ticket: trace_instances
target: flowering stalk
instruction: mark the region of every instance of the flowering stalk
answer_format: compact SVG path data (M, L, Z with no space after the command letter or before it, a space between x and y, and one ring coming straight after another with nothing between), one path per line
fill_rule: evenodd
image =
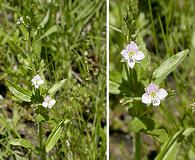
M34 87L34 92L35 102L40 110L43 110L39 113L38 111L38 114L42 115L40 116L44 116L42 112L42 111L45 112L44 110L46 107L46 109L48 108L49 109L53 107L53 105L57 102L48 95L44 98L44 101L43 98L41 95L39 87L44 84L44 80L37 74L38 75L34 76L32 80L31 79L32 84ZM40 152L41 160L46 160L46 152L45 145L43 143L43 129L42 125L44 121L40 120L39 122L38 120L38 134L39 144L39 148ZM41 102L41 106L40 104Z
M139 50L137 44L133 41L131 41L126 47L126 48L121 51L121 55L122 55L124 62L126 62L125 69L128 79L129 82L132 88L130 89L133 91L137 90L136 89L135 87L136 85L136 77L134 67L136 62L139 63L145 58L145 56L143 52ZM141 134L140 132L136 132L135 135L135 156L136 160L140 160L141 158ZM134 113L136 115L138 115L138 107L140 106L136 106L135 102L134 104L135 108Z

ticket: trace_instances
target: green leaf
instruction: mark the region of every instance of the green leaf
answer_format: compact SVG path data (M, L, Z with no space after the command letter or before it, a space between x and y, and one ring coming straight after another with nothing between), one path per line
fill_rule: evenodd
M65 125L71 121L69 120L62 120L52 131L47 140L46 139L45 148L47 153L53 148L59 139L61 134L63 125Z
M135 117L131 122L131 127L132 131L137 132L141 131L142 130L146 130L147 128L147 127L139 118Z
M182 129L177 132L176 133L176 134L163 145L159 154L158 155L155 160L169 160L176 159L177 155L180 145L187 137L195 132L195 128L189 128L185 129Z
M41 36L38 40L33 43L33 45L35 45L39 42L44 38L58 31L58 29L59 29L57 25L52 26L49 30L48 28L48 30L45 34Z
M120 85L114 82L110 81L109 82L109 93L114 94L119 94L120 92L119 88L120 86Z
M40 26L45 26L47 23L49 19L50 15L50 8L47 12L47 13L42 21L39 25Z
M122 82L122 76L119 72L113 71L112 70L109 74L109 77L110 81L114 82L118 84L121 84Z
M18 98L22 100L27 102L31 102L31 100L32 92L21 87L15 84L8 80L7 79L6 84L7 86L12 93Z
M151 130L146 131L146 134L150 135L157 139L160 143L165 143L168 139L169 141L169 137L165 129L159 128L158 129L154 129L150 131Z
M44 122L46 120L43 115L39 114L37 114L36 118L35 116L36 122Z
M153 81L157 84L160 84L171 72L175 70L178 65L182 62L187 55L189 51L188 49L185 50L180 52L175 55L174 55L165 61L165 62L161 64L159 68L156 69L153 73L153 79L155 79L155 81Z
M50 93L48 94L52 96L53 95L59 90L63 87L66 81L66 79L65 79L63 80L62 80L53 85L54 86L50 89L49 89L48 93Z
M146 130L145 131L149 130L151 131L156 128L159 128L160 126L159 124L152 119L145 117L135 117L131 122L131 128L134 132L138 132L142 130L142 131Z
M34 149L34 145L29 141L25 139L13 139L8 142L8 143L12 145L21 146L27 148Z
M167 134L165 129L161 128L160 129L160 125L158 123L151 119L146 117L139 117L141 118L135 117L131 122L130 126L132 131L136 132L140 132L141 131L149 135L154 137L155 138L160 142L163 143L167 141L169 139L168 134Z

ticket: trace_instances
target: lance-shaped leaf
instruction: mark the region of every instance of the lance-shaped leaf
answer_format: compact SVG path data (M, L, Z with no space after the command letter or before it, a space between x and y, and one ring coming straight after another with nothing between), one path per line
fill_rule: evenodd
M50 90L49 88L48 94L49 92L49 95L53 96L56 92L62 88L66 81L66 79L62 80L53 85L53 86Z
M195 130L195 128L188 128L186 129L182 129L177 132L176 133L176 134L163 145L161 150L157 157L156 156L155 160L169 160L176 159L178 151L182 142L183 141L190 135L194 134Z
M46 139L45 148L47 153L53 148L59 139L62 131L63 126L70 122L70 120L62 120L52 131L47 140Z
M174 55L168 59L157 68L153 73L153 77L154 81L156 84L160 84L171 72L175 70L178 65L182 62L187 55L189 51L188 49L185 50L180 52L175 55Z
M21 146L27 148L34 149L34 145L29 141L25 139L21 139L23 138L19 139L13 139L8 142L8 143L12 145Z
M57 25L52 26L50 29L48 29L46 33L43 34L38 40L33 43L33 46L37 45L37 43L39 43L43 38L47 37L56 32L60 29L59 28Z
M40 26L45 26L47 23L50 17L50 10L49 8L45 16L39 25Z
M7 79L6 84L7 86L12 93L18 98L22 100L27 102L31 102L31 100L32 92L23 88L18 85L15 84L8 80Z

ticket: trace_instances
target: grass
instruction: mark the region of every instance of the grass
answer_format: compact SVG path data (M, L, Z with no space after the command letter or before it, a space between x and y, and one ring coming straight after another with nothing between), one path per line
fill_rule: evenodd
M64 127L60 138L54 147L47 155L47 159L65 159L70 160L81 159L106 159L106 122L105 103L106 99L105 95L106 81L106 48L105 44L106 40L106 2L98 0L68 1L24 1L18 0L14 1L0 1L0 8L0 84L1 88L0 93L4 98L0 101L0 159L35 159L39 158L38 149L37 124L35 118L35 113L29 102L24 102L13 96L5 84L6 79L27 89L32 89L31 80L36 73L39 73L44 79L49 89L55 83L63 79L68 79L60 91L56 93L55 98L57 102L55 106L49 111L49 122L43 125L43 141L45 141L54 126L64 119L71 119L70 123ZM34 144L35 150L28 149L24 147L11 145L9 141L16 138L23 138L28 140ZM25 30L25 28L16 24L18 18L22 16L26 24L30 22L29 30Z
M148 61L149 65L148 69L151 73L163 62L170 57L178 52L187 48L190 50L189 54L176 70L169 75L161 85L166 89L175 91L174 95L167 98L160 107L151 109L153 110L148 116L161 124L161 127L165 129L169 137L173 137L178 130L182 128L187 128L194 127L194 115L191 110L194 102L194 92L195 94L194 85L194 54L195 50L194 39L195 35L194 20L194 12L195 8L193 0L185 1L179 1L173 0L169 1L165 0L159 1L149 0L147 1L139 1L139 11L136 23L136 33L138 33L144 41L147 49L146 52L149 57ZM121 105L120 100L124 98L123 94L115 95L117 94L110 94L110 138L112 143L110 145L110 159L134 159L134 146L133 144L135 136L129 124L133 117L128 115L129 103L124 106ZM110 72L117 72L122 73L123 69L123 63L120 62L121 58L120 52L128 42L127 37L124 33L123 24L123 18L128 13L127 8L132 5L129 0L123 1L114 0L116 1L110 1L110 68ZM141 136L143 141L142 148L142 159L154 159L160 152L163 143L160 143L151 136L145 134ZM177 155L177 159L194 159L194 135L190 139L182 143ZM123 139L130 134L130 136L128 145L124 144L126 140ZM118 138L115 143L111 140ZM129 149L126 149L127 145Z

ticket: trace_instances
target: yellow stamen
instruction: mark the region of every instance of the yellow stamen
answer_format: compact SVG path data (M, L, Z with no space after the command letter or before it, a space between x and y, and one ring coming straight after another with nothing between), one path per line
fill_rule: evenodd
M129 53L128 51L128 56L131 57L134 53L134 51L130 51Z
M155 97L156 95L156 93L154 91L150 93L150 95L151 97Z

